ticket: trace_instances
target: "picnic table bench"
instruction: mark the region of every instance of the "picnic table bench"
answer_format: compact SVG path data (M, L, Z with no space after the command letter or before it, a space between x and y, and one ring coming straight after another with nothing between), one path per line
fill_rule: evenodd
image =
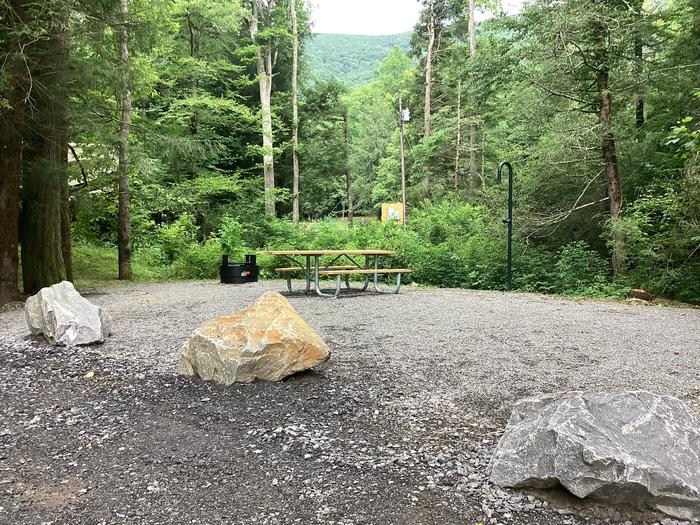
M293 294L292 277L295 273L304 273L306 284L303 293L310 293L312 283L317 294L322 297L339 297L341 290L341 279L344 279L347 288L351 289L349 278L353 275L364 275L364 285L357 290L365 291L371 282L375 291L379 293L398 293L401 283L401 275L412 271L407 268L379 268L379 257L383 255L393 255L397 252L390 250L262 250L257 254L280 256L292 262L294 266L276 268L277 272L286 276L288 290ZM334 293L326 293L321 290L319 279L322 276L336 277L336 287ZM395 287L389 290L384 290L379 286L378 279L379 275L389 275L396 274L396 282ZM321 263L321 258L325 256L335 256L329 263ZM356 257L365 257L362 265ZM348 262L349 264L335 264L339 262Z

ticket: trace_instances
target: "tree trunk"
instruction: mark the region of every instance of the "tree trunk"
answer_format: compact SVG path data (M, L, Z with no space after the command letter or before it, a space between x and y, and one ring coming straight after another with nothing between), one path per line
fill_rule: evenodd
M425 68L425 86L424 109L424 125L423 134L424 138L428 138L431 133L431 125L430 120L431 116L432 92L432 72L433 50L435 38L435 18L433 6L433 0L430 1L430 17L428 25L428 43Z
M273 67L272 52L272 43L269 37L264 47L264 55L258 40L258 32L259 0L253 0L251 16L249 22L249 28L252 41L256 49L256 61L261 103L264 184L265 194L265 212L268 216L275 217L276 211L274 190L275 186L274 175L273 140L271 100Z
M615 140L612 131L612 99L609 89L609 71L605 65L598 70L597 77L597 83L600 100L600 110L599 121L603 131L602 150L604 164L608 182L608 193L610 206L612 241L612 264L614 275L622 275L625 270L625 262L624 233L621 229L619 223L622 216L622 209L623 197L616 156Z
M61 179L66 175L56 162L43 157L46 151L28 151L23 175L23 201L21 225L22 229L21 241L22 245L21 256L23 271L23 285L25 294L34 294L42 288L67 279L62 249L61 210Z
M297 97L298 67L298 39L297 16L296 10L297 6L296 0L292 0L291 5L292 35L293 39L292 48L293 53L292 74L292 144L293 166L293 212L292 216L294 225L298 227L299 219L299 177L298 140L298 129L299 123Z
M637 75L640 80L639 91L637 98L635 112L635 121L637 129L643 128L645 121L645 110L644 87L644 83L640 81L644 74L643 51L643 46L639 29L635 29L634 46L634 51L637 68Z
M63 215L63 192L66 176L67 135L65 114L66 108L66 98L63 79L68 50L68 37L65 27L65 18L59 15L47 22L52 25L44 38L35 43L28 56L28 64L32 72L33 92L35 103L32 117L27 120L29 132L23 155L23 201L21 223L21 252L24 292L29 294L66 279L66 262L63 248L66 231L62 229Z
M72 249L70 222L71 218L70 213L70 192L69 183L66 172L60 181L61 187L61 247L64 264L66 272L66 280L73 282ZM63 151L64 157L60 162L67 166L67 154L68 148L66 143Z
M353 229L353 222L354 218L353 211L353 201L352 180L352 176L349 167L349 133L348 110L346 109L344 113L344 117L343 121L344 125L344 165L346 180L347 191L348 221L348 227Z
M128 20L128 0L120 0L120 6L121 24L119 30L121 80L121 116L119 138L118 173L118 276L119 280L129 280L133 279L132 266L132 251L129 180L129 137L132 103L129 81Z
M12 101L12 108L0 114L0 305L19 299L18 276L19 255L18 250L18 230L20 199L20 181L22 150L22 141L20 132L22 119L20 101L7 97Z
M476 117L475 104L472 96L472 115L470 121L469 144L469 191L471 195L476 189L478 183L479 175L477 164L477 130L478 132ZM470 59L475 60L477 56L477 49L475 15L475 0L469 0L468 26L470 49Z
M26 71L19 59L20 41L7 41L7 47L3 47L2 52L6 59L5 68L8 75L7 91L1 94L9 103L9 108L0 111L0 305L20 298L18 283L19 273L19 254L18 249L19 233L20 186L22 154L22 135L24 119L23 91L22 86ZM12 4L10 8L17 12L17 19L21 18L21 5Z
M196 64L199 54L199 40L196 35L197 28L193 23L191 14L189 12L187 16L190 50L190 56ZM194 152L190 152L188 162L188 176L192 181L197 175L197 156ZM188 123L191 135L194 140L198 132L198 115L194 110L188 119ZM198 78L195 67L195 72L191 79L191 96L196 99L198 92ZM127 60L128 58L128 47L127 49Z
M461 120L461 81L459 79L457 89L457 110L456 133L455 160L453 178L453 184L455 189L458 189L460 184L460 176L459 169L462 137Z

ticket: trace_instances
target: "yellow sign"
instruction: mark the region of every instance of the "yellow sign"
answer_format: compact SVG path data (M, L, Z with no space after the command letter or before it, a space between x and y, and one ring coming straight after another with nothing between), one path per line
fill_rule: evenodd
M404 216L404 209L402 203L382 203L382 211L381 218L382 222L396 221L403 224Z

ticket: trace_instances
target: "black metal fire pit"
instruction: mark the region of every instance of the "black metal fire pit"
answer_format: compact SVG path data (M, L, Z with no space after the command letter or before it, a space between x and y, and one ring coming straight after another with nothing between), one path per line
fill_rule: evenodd
M244 263L233 263L229 264L228 259L228 255L222 255L222 263L220 267L220 282L224 284L240 284L258 281L259 272L259 268L256 264L256 255L246 255Z

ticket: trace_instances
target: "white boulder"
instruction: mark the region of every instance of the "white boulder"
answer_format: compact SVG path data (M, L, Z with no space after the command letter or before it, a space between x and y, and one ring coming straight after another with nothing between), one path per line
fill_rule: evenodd
M34 335L42 334L51 345L71 346L104 342L111 332L112 324L111 317L99 307L93 304L78 293L71 282L64 281L51 286L43 288L36 294L27 299L25 305L25 314L30 331Z

